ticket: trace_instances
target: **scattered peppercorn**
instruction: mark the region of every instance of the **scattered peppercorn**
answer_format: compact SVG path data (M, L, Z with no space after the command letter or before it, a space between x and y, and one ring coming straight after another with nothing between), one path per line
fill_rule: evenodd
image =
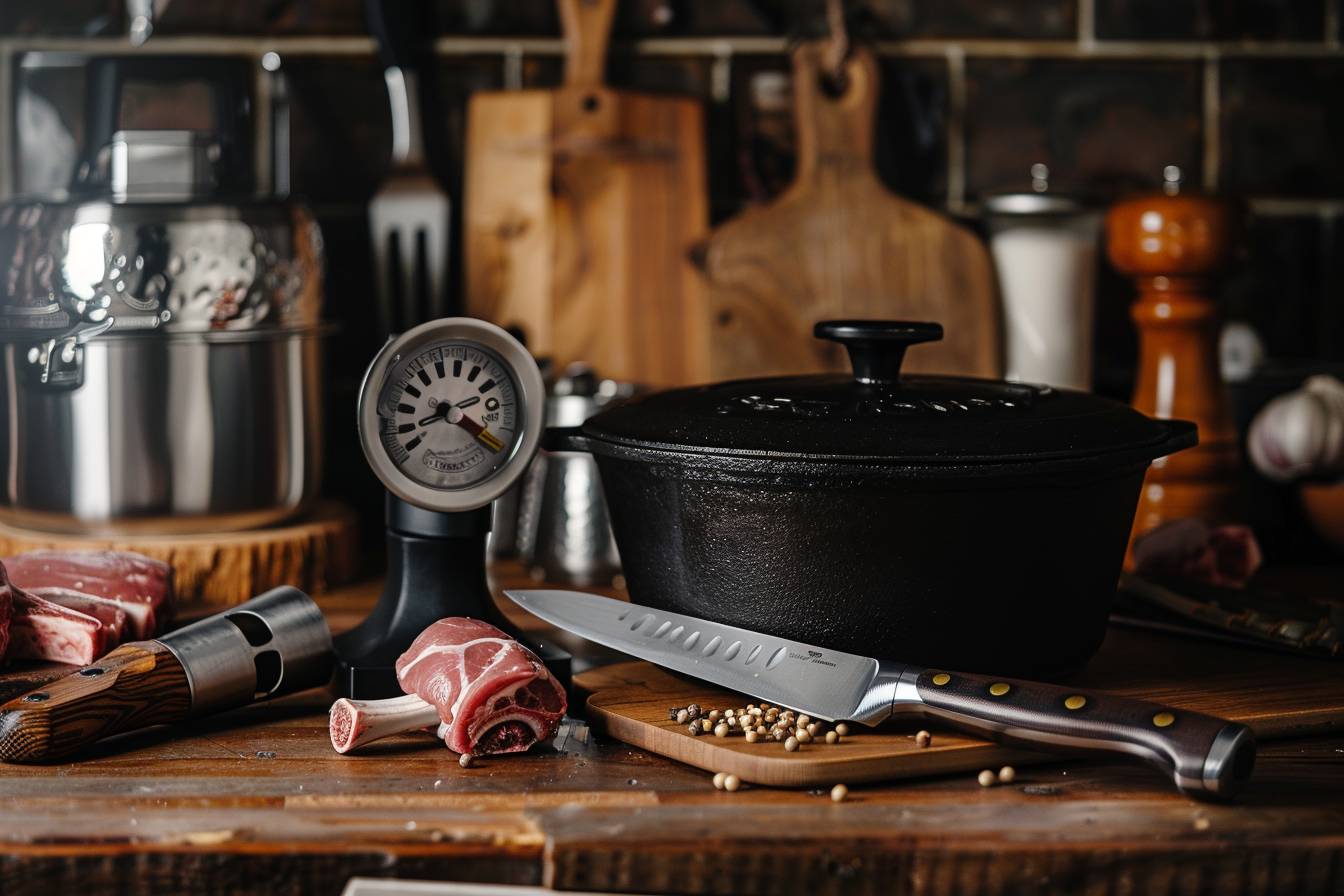
M730 729L726 723L721 722L715 727L713 732L716 737L725 738L728 736Z
M848 788L843 784L836 784L832 789L830 793L830 797L832 801L837 803L842 802L848 797Z
M981 771L977 777L979 785L986 788L993 786L997 783L997 777L993 771L987 769Z
M801 729L795 733L796 739L801 743L808 743L812 741L812 735L805 729Z
M785 740L784 745L785 750L791 752L797 751L800 747L800 742L797 737L791 736Z
M686 709L682 709L677 712L675 719L677 723L683 724L687 723L689 719L689 714Z
M718 772L713 777L713 784L716 789L722 790L724 786L724 780L726 777L726 773L722 772Z
M1004 766L998 773L998 782L1005 784L1010 784L1015 780L1016 774L1015 769L1010 766Z
M688 716L693 720L699 718L702 712L701 707L696 703L692 703L687 708Z
M736 774L728 774L724 779L723 785L725 790L729 792L734 792L738 790L741 784L740 779Z
M921 730L916 734L915 739L917 746L921 748L926 748L930 746L932 738L932 735L926 730Z
M802 714L797 717L797 722L800 727L805 727L811 722L811 718L807 714Z
M459 764L462 768L467 769L474 767L474 756L469 753L462 753L459 758Z
M699 736L704 731L698 722L690 722L687 727L688 733L693 736Z
M839 737L836 731L833 730L826 733L825 737L826 743L831 744L838 743Z
M748 743L754 743L758 741L758 733L754 730L748 730L745 735L745 738Z
M848 736L849 732L848 724L842 722L837 724L835 730L840 737Z

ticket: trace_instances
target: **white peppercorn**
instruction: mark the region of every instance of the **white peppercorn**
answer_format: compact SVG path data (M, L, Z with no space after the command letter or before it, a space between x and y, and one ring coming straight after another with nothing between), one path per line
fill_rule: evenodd
M722 772L718 772L713 777L713 784L716 789L723 789L724 785L724 780L726 777L726 773Z
M757 742L759 736L754 729L752 730L748 730L745 735L745 740L749 743L753 743Z
M838 803L844 801L848 795L848 788L843 784L836 784L832 789L830 793L830 797L832 801Z
M839 737L836 731L833 730L826 733L825 738L826 743L830 744L834 744L839 741Z
M921 730L916 734L915 739L917 746L921 748L926 748L931 745L932 735L926 730Z
M1015 769L1011 766L1003 766L998 773L998 782L1005 784L1010 784L1015 780L1016 774Z
M714 729L714 736L722 738L726 738L729 733L729 727L725 722L720 722Z
M986 788L993 786L998 781L997 777L993 771L987 769L981 771L977 777L979 785Z
M849 728L847 724L842 722L837 724L835 730L838 735L842 737L849 735Z
M681 709L676 716L676 722L680 724L684 724L688 722L689 718L689 712L685 709Z
M734 774L727 774L723 783L725 791L734 792L738 790L741 784L740 778Z
M474 765L474 756L469 753L462 753L459 758L459 765L465 769L472 768Z
M785 750L791 752L797 751L800 746L800 742L796 737L790 736L785 740L784 745Z

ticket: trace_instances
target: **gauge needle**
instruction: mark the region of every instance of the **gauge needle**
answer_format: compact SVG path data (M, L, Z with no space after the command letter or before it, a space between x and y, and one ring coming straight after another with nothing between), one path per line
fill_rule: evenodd
M458 407L453 407L447 415L446 419L467 431L492 452L498 452L504 449L504 443L484 426L468 417Z

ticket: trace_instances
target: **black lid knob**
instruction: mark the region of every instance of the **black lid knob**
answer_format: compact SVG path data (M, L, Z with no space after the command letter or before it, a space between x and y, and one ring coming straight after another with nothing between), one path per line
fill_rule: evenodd
M814 337L840 342L845 346L849 354L855 378L861 383L887 383L899 380L901 366L908 346L943 339L942 324L923 322L850 320L820 321L814 327Z

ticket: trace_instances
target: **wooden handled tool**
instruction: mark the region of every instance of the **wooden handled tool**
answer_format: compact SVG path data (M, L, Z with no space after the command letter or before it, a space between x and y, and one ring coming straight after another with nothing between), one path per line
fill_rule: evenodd
M185 719L192 713L191 689L183 666L167 647L153 640L123 644L94 664L0 706L0 760L8 762L35 762L61 758L108 736Z
M124 644L87 667L13 699L0 707L0 762L48 762L65 758L107 737L233 708L252 702L327 684L331 676L333 656L330 632L315 602L297 589L280 587L224 612L193 623L159 639Z

